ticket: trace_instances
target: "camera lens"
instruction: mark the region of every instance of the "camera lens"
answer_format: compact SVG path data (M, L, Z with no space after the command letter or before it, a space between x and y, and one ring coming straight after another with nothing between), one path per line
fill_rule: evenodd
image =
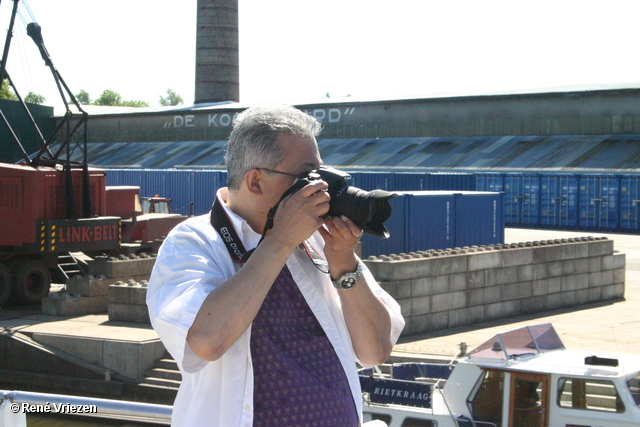
M330 208L328 214L336 216L343 215L350 219L364 230L378 237L385 238L390 236L383 224L391 215L391 208L388 199L396 195L379 189L369 192L354 187L346 186L335 189L329 189L329 193L331 197Z

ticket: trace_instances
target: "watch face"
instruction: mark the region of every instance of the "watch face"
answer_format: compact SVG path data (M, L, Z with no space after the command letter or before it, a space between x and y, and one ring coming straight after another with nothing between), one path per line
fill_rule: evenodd
M346 273L334 281L332 280L333 285L338 289L347 290L352 288L355 286L362 276L362 264L358 262L358 266L355 272Z
M342 277L339 283L340 287L343 289L349 289L353 287L356 283L357 281L355 277L347 276L349 277Z

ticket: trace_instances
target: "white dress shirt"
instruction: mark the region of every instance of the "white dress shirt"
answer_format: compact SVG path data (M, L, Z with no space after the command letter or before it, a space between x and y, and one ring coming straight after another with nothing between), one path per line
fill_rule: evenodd
M247 330L221 358L215 361L206 361L195 355L186 342L187 333L207 295L233 275L240 266L233 262L220 236L212 226L208 214L185 220L172 230L160 249L149 283L147 299L151 322L165 346L178 363L182 376L182 381L173 407L172 426L252 427L253 421L253 372L250 348L251 327ZM356 358L342 312L338 291L333 286L328 275L319 271L304 251L296 250L286 263L295 281L333 346L346 374L360 418L362 423L362 396L355 363ZM392 321L391 340L395 344L404 325L399 306L377 283L366 267L364 273L367 284L385 303ZM235 214L223 204L224 208L245 248L250 249L256 246L260 238L243 219ZM317 232L308 240L317 248L323 248L322 237ZM217 195L220 200L226 200L226 189L220 189Z

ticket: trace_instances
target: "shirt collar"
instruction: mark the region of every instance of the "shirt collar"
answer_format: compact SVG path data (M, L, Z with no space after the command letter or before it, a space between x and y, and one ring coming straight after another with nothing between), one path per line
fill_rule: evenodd
M217 190L216 196L222 203L222 205L236 232L248 251L256 247L261 239L261 235L255 232L250 226L248 222L234 212L225 204L228 196L228 187L224 187Z

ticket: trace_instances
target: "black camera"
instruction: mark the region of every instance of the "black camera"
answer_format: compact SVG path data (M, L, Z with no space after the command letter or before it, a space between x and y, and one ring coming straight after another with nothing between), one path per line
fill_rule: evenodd
M290 194L302 188L312 181L322 180L328 183L327 191L331 197L328 215L335 216L345 215L366 232L380 238L389 238L389 233L383 223L390 217L392 210L388 199L398 196L397 194L378 189L369 192L348 185L347 181L351 178L349 174L328 166L320 166L318 170L312 171L304 178L298 180L285 194Z

